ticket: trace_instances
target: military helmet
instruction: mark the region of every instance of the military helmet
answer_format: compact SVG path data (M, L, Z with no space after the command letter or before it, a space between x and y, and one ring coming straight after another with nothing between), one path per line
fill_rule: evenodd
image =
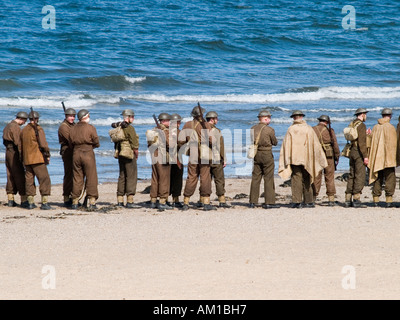
M392 110L389 108L384 108L381 113L381 115L392 115Z
M364 108L358 108L354 114L356 116L360 114L366 113L370 112L368 111Z
M17 113L16 118L27 119L28 117L28 113L24 112L25 111L21 111Z
M34 111L32 113L32 110L29 114L29 119L39 119L40 116L38 112Z
M318 121L325 121L329 123L330 123L330 117L327 115L322 115L316 119L320 120Z
M171 115L167 113L160 113L158 117L159 120L171 120Z
M78 119L80 120L89 114L89 111L85 109L83 109L79 111L78 114Z
M267 110L261 110L258 115L257 117L259 118L262 117L271 117L271 113Z
M76 113L75 109L71 108L69 108L65 110L65 115L76 115Z
M124 117L130 116L134 116L134 111L131 109L126 109L122 111L121 115Z
M302 111L298 110L294 110L296 111L293 111L291 116L289 117L293 117L292 118L296 116L305 116L305 115Z
M179 114L175 113L171 115L171 120L177 121L181 121L182 119L182 118Z
M192 110L191 112L191 116L194 117L200 116L200 111L199 106L195 106ZM200 106L201 110L201 114L202 112L204 115L205 109L201 107Z
M208 111L205 117L206 119L213 118L218 118L218 116L217 112L213 111L209 111L209 113Z

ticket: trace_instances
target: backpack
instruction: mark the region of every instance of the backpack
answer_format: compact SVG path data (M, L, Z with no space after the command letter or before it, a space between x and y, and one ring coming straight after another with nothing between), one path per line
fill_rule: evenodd
M109 129L109 134L112 142L120 142L124 140L125 140L125 135L122 127L120 125L116 127L110 130Z
M357 128L362 122L360 121L355 124L354 125L354 121L352 121L349 125L348 127L344 128L343 132L344 134L345 139L348 141L354 141L358 139L358 133Z

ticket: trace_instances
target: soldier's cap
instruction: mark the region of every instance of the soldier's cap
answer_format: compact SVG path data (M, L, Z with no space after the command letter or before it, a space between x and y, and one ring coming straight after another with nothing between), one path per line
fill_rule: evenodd
M83 109L79 111L78 114L78 119L80 120L82 119L89 114L89 111L85 109Z
M196 106L192 109L191 114L191 116L194 117L200 116L200 110L198 106ZM201 108L201 113L204 114L205 110L203 107L199 107Z
M214 118L218 118L218 116L217 112L213 111L209 111L209 113L208 111L205 117L207 119Z
M24 112L25 111L21 111L17 113L16 118L27 119L28 119L28 113Z
M261 110L258 115L257 117L271 117L271 113L267 110Z
M181 121L182 119L182 118L179 114L175 113L171 115L171 120L177 121Z
M318 121L325 121L329 123L330 123L330 117L327 115L322 115L316 119L320 120Z
M296 116L305 116L305 115L302 111L298 110L295 110L290 117L292 118Z
M29 119L39 119L40 116L38 112L34 111L32 113L32 110L29 114Z
M360 114L366 113L370 112L368 111L364 108L358 108L354 114L356 116Z
M133 110L131 109L126 109L122 111L121 115L124 117L130 116L134 116L135 115Z
M76 115L76 113L75 109L71 108L67 108L65 111L65 115Z
M159 120L171 120L171 115L167 113L160 113L158 117Z
M392 115L392 110L389 108L384 108L381 113L381 115Z

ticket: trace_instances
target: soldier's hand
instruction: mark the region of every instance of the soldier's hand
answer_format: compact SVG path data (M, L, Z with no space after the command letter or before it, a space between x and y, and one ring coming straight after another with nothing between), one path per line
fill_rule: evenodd
M136 150L133 150L135 158L136 159L138 159L138 149L134 149Z
M223 163L223 168L225 168L227 164L225 160Z
M367 166L369 162L369 159L368 158L364 158L364 165L366 165Z

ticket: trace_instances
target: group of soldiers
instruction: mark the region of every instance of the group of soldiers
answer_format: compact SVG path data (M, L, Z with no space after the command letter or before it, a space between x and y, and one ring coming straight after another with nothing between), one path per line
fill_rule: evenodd
M156 126L146 132L147 143L152 159L152 174L150 192L150 207L165 210L176 208L188 211L190 200L196 190L199 181L200 199L196 205L206 211L217 209L210 202L213 178L220 208L229 208L225 196L225 186L224 169L227 164L223 137L218 127L218 112L208 111L204 118L205 109L198 105L191 112L192 119L180 129L182 118L179 114L162 113L154 117ZM312 127L306 123L303 111L296 110L291 115L293 122L287 131L281 146L278 173L281 178L291 180L292 208L314 207L324 176L329 207L336 205L334 175L341 153L328 115L321 115L316 126ZM359 107L354 114L355 118L349 125L357 131L356 138L348 144L349 176L345 193L345 206L362 207L360 196L364 187L367 167L369 172L369 183L373 185L373 202L377 206L384 186L387 207L393 206L393 196L396 182L395 169L400 162L397 144L399 130L389 123L393 112L389 108L382 109L382 117L371 131L365 127L368 110ZM17 206L14 196L18 193L21 198L21 208L36 209L34 198L36 194L35 177L39 183L42 210L52 209L47 200L51 192L51 182L47 167L50 160L50 152L43 129L39 124L39 113L32 110L29 114L23 111L18 112L15 119L3 129L3 142L6 148L6 159L7 179L6 190L9 207ZM98 181L94 149L100 146L96 128L90 124L90 112L84 108L77 113L73 108L64 109L65 117L58 130L60 150L64 166L63 199L65 207L78 210L82 197L86 193L84 204L89 209L97 209ZM274 129L270 125L272 114L263 109L258 115L259 123L251 128L254 150L249 202L250 208L255 208L259 201L261 180L264 179L264 202L261 206L266 209L280 208L276 203L274 177L275 166L272 148L278 144ZM141 208L134 200L137 183L137 160L139 153L139 138L133 126L135 113L129 108L122 112L123 121L111 124L113 128L119 128L123 134L120 140L114 142L115 156L118 160L119 170L117 189L117 207ZM183 153L188 156L186 184L183 189ZM183 190L183 203L179 200ZM22 129L21 128L29 119L29 123Z

